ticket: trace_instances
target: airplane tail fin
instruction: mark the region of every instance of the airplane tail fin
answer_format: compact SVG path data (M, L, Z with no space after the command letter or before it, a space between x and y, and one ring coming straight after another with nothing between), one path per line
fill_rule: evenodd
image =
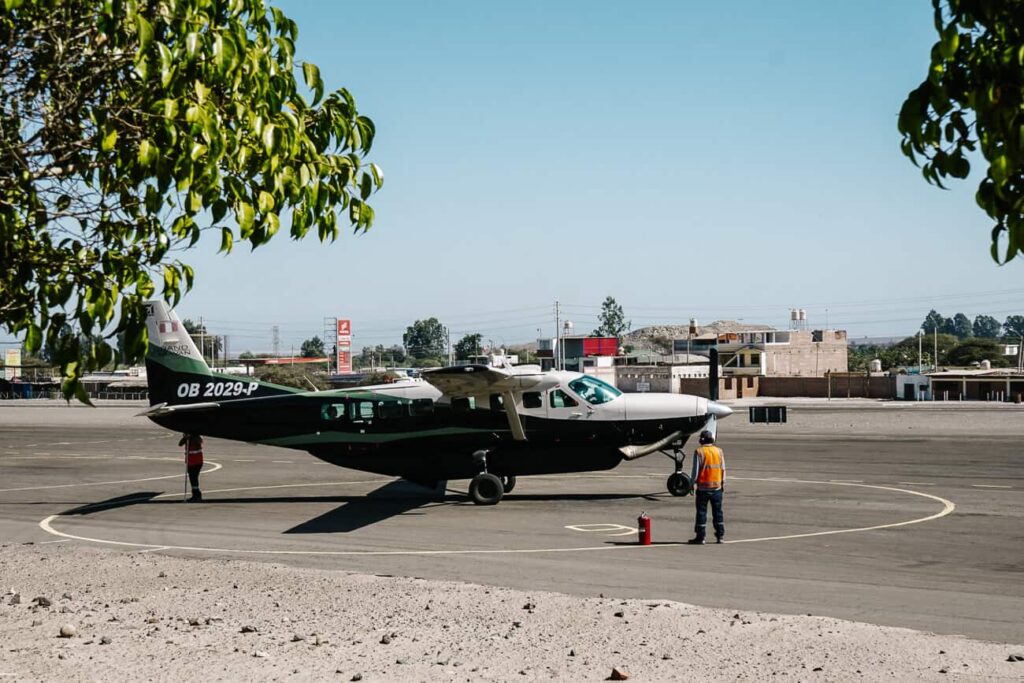
M189 391L184 391L185 396L179 397L177 387L182 384L198 382L211 376L210 368L177 315L163 300L145 301L147 313L147 329L149 344L146 359L150 404L187 402Z
M146 363L150 405L178 405L301 392L295 389L257 381L247 378L222 375L213 373L175 312L162 299L145 302L147 310L147 329L149 341Z

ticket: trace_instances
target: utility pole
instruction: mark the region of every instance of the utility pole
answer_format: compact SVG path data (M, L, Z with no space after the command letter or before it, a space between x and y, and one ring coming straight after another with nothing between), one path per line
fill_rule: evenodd
M557 299L555 302L555 321L556 333L555 340L557 345L553 357L554 366L556 370L560 369L559 364L561 353L561 345L560 318L559 303Z
M201 315L199 318L199 325L200 347L201 357L205 358L205 327L203 322L203 318Z
M924 369L921 364L921 358L922 352L921 343L925 336L925 330L918 330L918 373L920 376Z
M938 369L938 357L937 334L937 325L933 330L934 354L933 365L934 363L934 369L937 373Z

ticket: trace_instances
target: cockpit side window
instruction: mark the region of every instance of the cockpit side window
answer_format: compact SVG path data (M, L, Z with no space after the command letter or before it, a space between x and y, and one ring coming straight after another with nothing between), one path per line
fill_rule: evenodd
M574 407L578 406L578 402L560 389L553 389L549 395L549 403L551 408L559 408Z
M593 405L602 404L611 401L621 395L621 391L609 384L599 379L589 376L583 376L569 383L569 388L587 402Z
M326 404L321 407L321 415L323 420L334 421L343 419L345 416L345 406L341 403L336 403L332 404Z
M523 407L527 409L543 408L543 401L540 392L523 392Z

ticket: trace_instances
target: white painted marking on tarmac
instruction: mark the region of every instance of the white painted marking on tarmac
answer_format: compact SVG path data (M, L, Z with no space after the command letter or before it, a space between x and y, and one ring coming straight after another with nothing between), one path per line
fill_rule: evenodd
M159 547L148 548L146 549L139 552L141 553L146 553L155 552L168 549L166 546L161 546Z
M926 486L934 486L934 483L924 482L910 482L902 481L897 483L901 485Z
M828 481L831 483L864 483L864 480L859 480L837 479L832 479Z
M235 459L234 462L256 462L256 460L254 459Z
M544 554L624 550L635 550L685 546L684 542L668 543L646 546L637 544L609 545L582 547L509 549L464 549L357 551L289 550L250 549L160 545L102 539L75 535L57 530L51 525L60 515L50 515L39 522L40 528L50 534L69 539L116 546L182 551L193 551L224 554L288 556L424 556ZM904 493L934 500L943 504L943 510L929 516L888 524L787 535L726 541L727 544L786 540L897 528L930 521L950 514L957 508L953 502L938 496L911 490L879 485L791 479L731 477L733 480L778 482L819 485L849 486ZM327 485L331 483L315 483L227 489L223 491ZM166 497L177 494L165 494L157 497Z
M976 484L971 487L983 488L1004 489L1011 489L1013 486L1005 485L992 485Z
M944 507L942 511L926 517L895 523L856 528L835 530L750 539L738 539L729 541L725 543L744 543L794 539L801 538L878 530L906 526L925 522L940 518L952 513L956 506L952 501L930 494L911 490L885 486L858 483L826 482L833 485L860 487L899 492L931 499L942 503ZM790 479L785 481L791 483L802 483L811 484L824 482ZM767 480L752 478L734 477L734 479L752 481L767 481Z
M10 492L42 490L77 487L110 485L145 482L180 478L184 476L184 472L176 474L157 477L125 480L94 482L86 482L67 484L0 489L0 492ZM206 461L214 466L203 471L204 475L215 472L223 467L221 464L210 461Z
M604 524L592 524L566 525L565 528L571 530L586 533L595 533L611 537L623 536L636 534L639 531L635 528L623 525L606 523Z
M270 462L274 463L293 464L294 461L282 460L273 460Z

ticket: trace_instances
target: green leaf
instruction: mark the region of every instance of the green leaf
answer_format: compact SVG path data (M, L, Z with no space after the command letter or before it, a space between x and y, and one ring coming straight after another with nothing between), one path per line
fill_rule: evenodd
M315 64L308 62L303 62L303 72L305 83L314 93L312 104L314 106L319 102L323 95L324 85L320 75L319 69Z
M245 201L241 201L236 208L236 219L238 223L242 239L247 239L252 231L254 223L255 213L252 205Z
M1006 181L1009 173L1009 161L1005 154L1000 154L991 160L989 172L994 180L1000 184Z
M275 199L271 193L264 191L260 191L258 197L258 207L261 213L267 213L272 211L275 206Z
M942 57L948 60L953 58L959 45L959 36L957 24L953 22L942 32L941 39L939 46Z
M158 155L158 149L147 138L140 143L137 158L138 162L141 166L146 167L150 166L154 162L155 162Z
M233 231L227 227L223 227L221 231L222 233L222 239L220 249L219 251L226 254L231 252L233 245Z
M114 149L118 138L118 134L116 129L111 128L102 139L101 146L101 150L104 152L108 152Z
M275 125L269 123L264 126L262 134L262 141L265 149L268 154L273 153L275 148Z
M163 88L167 88L170 83L173 73L173 65L172 56L169 48L161 42L157 42L157 47L160 64L161 84Z
M227 202L218 198L213 202L211 209L211 213L213 221L215 224L220 222L226 214L228 206Z
M25 341L25 345L27 353L34 354L38 352L41 346L42 336L42 332L39 326L36 325L35 322L31 322L28 326Z
M367 200L372 193L373 187L371 175L365 172L361 175L360 188L360 195L363 200Z
M136 26L139 39L139 48L140 52L145 53L153 40L153 29L151 24L141 15L136 15Z
M195 32L189 32L186 36L185 41L186 53L190 60L193 60L197 55L199 47L199 35Z
M383 172L381 168L375 163L371 163L369 166L374 179L374 181L378 189L383 186L384 178Z

